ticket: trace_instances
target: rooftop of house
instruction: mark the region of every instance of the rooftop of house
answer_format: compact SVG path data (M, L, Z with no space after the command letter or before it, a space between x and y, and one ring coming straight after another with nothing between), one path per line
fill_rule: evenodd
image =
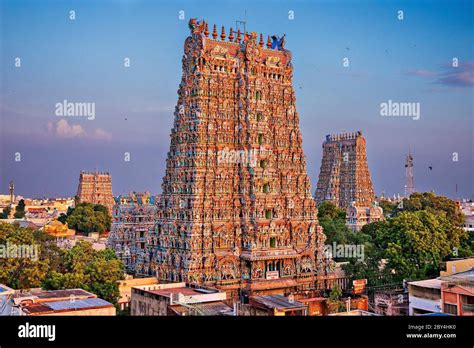
M201 293L203 292L199 292L192 288L185 287L182 287L178 288L170 288L164 289L150 290L149 292L163 296L168 297L170 297L172 293L173 294L178 294L180 293L186 296L199 295L203 294Z
M17 292L12 296L14 300L17 304L21 303L25 301L30 301L33 303L40 303L60 301L64 300L71 301L73 300L76 301L80 299L94 298L98 297L94 294L89 292L82 289L76 289L54 290L45 290L38 289L34 290L30 290L25 292Z
M175 304L168 306L172 311L181 316L188 314L190 310L194 309L199 315L208 315L212 316L219 315L230 315L233 310L232 308L221 301L216 301L212 302L194 304L191 306L184 306L180 304Z
M0 284L0 296L3 295L10 294L14 292L14 289L11 288L3 284Z
M381 316L378 314L374 313L363 310L357 309L359 310L353 310L344 312L340 312L331 314L328 315L332 316Z
M182 282L180 283L169 283L149 285L134 286L131 288L144 291L149 293L168 298L173 298L173 300L177 300L181 295L187 298L186 302L190 301L195 303L195 301L209 302L221 300L225 299L225 292L221 292L217 289L195 286Z
M305 304L295 300L291 301L286 297L282 295L276 294L271 295L261 296L251 296L250 299L254 302L256 302L268 308L275 309L283 310L300 309L305 309L306 305Z
M30 315L41 315L64 312L95 309L102 308L113 307L113 304L99 298L84 298L86 299L73 300L75 301L68 300L64 300L49 302L38 303L28 304L23 306L22 310L25 314Z
M425 280L422 280L418 281L408 282L409 285L417 286L420 287L437 289L441 289L441 287L442 281L439 279L429 279Z

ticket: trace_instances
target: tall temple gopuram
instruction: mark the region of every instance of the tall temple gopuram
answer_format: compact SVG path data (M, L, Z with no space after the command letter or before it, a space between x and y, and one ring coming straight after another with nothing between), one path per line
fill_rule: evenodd
M110 215L112 215L112 209L115 203L112 191L111 175L107 172L100 172L96 171L92 172L81 171L79 179L79 183L77 192L77 196L80 203L84 202L103 205L107 207Z
M331 135L327 135L323 145L323 154L315 198L318 205L324 201L330 201L340 208L345 209L352 205L363 207L371 207L375 200L375 195L368 166L366 152L366 142L361 131L350 133L344 133Z
M313 288L318 276L325 273L324 244L325 237L317 220L317 211L306 169L292 80L291 52L284 48L284 38L274 36L265 43L262 35L222 30L219 36L215 26L210 37L207 22L192 19L189 23L191 34L185 41L182 62L183 75L179 87L166 169L159 201L155 234L149 237L155 248L154 261L156 265L158 279L165 281L184 281L215 286L235 296L259 293L289 293L297 290Z

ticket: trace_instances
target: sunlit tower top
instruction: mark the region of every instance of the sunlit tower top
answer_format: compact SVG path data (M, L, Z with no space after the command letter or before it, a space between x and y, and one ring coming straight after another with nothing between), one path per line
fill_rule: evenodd
M405 196L408 197L415 192L414 186L413 167L413 157L411 154L410 148L407 157L406 155L405 172L406 181L405 190Z

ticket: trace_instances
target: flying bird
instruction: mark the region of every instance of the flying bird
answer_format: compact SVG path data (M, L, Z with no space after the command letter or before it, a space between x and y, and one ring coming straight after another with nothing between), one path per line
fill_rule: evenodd
M429 166L430 171L434 168L431 166Z

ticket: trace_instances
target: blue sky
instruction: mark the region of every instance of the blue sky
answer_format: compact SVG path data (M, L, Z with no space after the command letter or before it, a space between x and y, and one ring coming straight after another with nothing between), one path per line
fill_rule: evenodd
M112 174L114 195L143 190L160 193L181 72L184 39L189 35L187 23L190 17L202 18L217 26L234 27L236 19L247 19L247 30L271 34L286 35L286 47L293 52L294 83L309 174L315 190L321 158L321 144L326 134L344 131L362 130L366 138L369 165L377 194L404 193L404 158L409 146L415 158L415 188L420 191L434 190L438 193L454 197L457 183L459 197L473 197L473 153L474 18L472 1L162 1L1 1L0 91L1 133L0 146L0 193L7 193L9 181L14 178L18 194L29 196L75 195L80 169L108 170ZM93 121L78 117L62 118L55 116L55 104L64 100L75 102L95 102L96 117ZM389 101L420 103L421 119L380 117L380 103ZM124 57L130 57L131 67L123 67ZM452 68L452 58L458 58L460 67ZM76 20L69 20L69 10L75 10ZM130 152L131 162L124 162L124 152ZM344 57L349 58L349 68L342 65ZM397 19L399 9L403 11L404 20ZM288 19L288 11L294 11L294 20ZM21 161L15 162L16 152L21 153ZM15 60L20 57L21 67L15 67ZM178 19L181 9L185 15L185 20ZM458 161L453 161L453 152L458 153Z

